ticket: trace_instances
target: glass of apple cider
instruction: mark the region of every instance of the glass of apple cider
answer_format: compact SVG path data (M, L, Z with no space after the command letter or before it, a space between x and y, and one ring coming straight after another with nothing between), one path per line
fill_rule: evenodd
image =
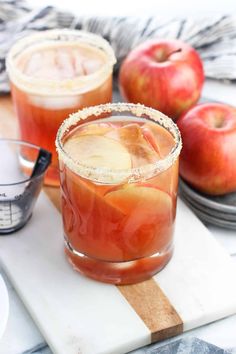
M30 142L43 147L52 153L52 162L45 179L47 185L59 185L59 179L58 162L54 144L57 130L64 119L73 112L85 107L111 102L112 98L112 76L113 66L116 61L112 49L106 40L97 35L81 31L61 29L63 30L51 30L33 34L18 41L10 50L7 60L7 67L11 83L11 91L16 110L18 116L20 139ZM27 165L27 156L23 156L25 160Z
M178 179L178 158L181 148L181 139L179 131L173 121L158 111L141 105L120 103L101 105L84 109L70 116L60 127L57 135L56 144L59 157L63 223L64 227L65 251L70 262L75 269L88 276L97 280L117 284L128 284L142 281L149 278L164 267L171 258L173 250L173 239Z

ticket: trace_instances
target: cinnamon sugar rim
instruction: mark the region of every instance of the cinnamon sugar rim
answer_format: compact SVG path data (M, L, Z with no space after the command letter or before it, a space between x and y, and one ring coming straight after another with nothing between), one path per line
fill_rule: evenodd
M16 86L25 91L33 94L54 95L71 95L83 93L95 88L102 84L108 77L111 74L113 66L116 62L116 60L113 49L105 39L98 35L84 31L65 29L55 29L31 34L17 41L11 48L7 56L6 63L7 70L11 80ZM35 48L47 46L51 44L52 46L56 43L61 44L68 44L72 43L86 47L93 48L100 51L102 57L105 58L105 63L95 72L91 74L78 76L72 79L56 80L48 79L34 78L23 73L14 63L24 50L29 50L29 47Z
M122 103L109 103L96 106L88 107L70 115L61 125L58 131L55 144L59 159L71 170L77 174L83 177L99 183L110 183L119 181L136 182L140 180L150 178L155 175L166 170L174 164L180 153L182 146L181 136L177 125L169 117L158 111L140 104ZM62 140L72 127L75 127L77 123L93 115L98 116L104 113L113 113L111 112L126 113L132 113L134 117L146 119L157 123L170 132L174 139L175 145L166 157L153 163L144 165L140 167L117 170L101 167L93 167L74 160L64 149Z

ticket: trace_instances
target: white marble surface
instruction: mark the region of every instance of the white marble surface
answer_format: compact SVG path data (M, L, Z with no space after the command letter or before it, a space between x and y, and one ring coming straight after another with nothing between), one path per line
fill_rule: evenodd
M10 308L8 321L6 330L3 336L0 341L0 354L15 354L22 353L34 347L39 344L44 342L44 339L40 333L16 292L4 273L2 269L0 269L1 274L2 274L7 286L9 297Z
M33 348L42 348L42 351L34 351L34 353L43 354L51 354L52 352L47 346L42 336L12 286L6 278L6 280L10 301L10 311L8 325L2 340L0 340L0 354L22 354L26 352L30 354L33 352ZM158 343L149 346L148 348L157 348L166 343L187 336L194 336L223 348L230 350L232 354L236 354L236 338L235 334L236 324L236 315L234 315L201 327L187 332L177 337ZM145 354L145 352L146 347L131 352L133 354ZM236 264L236 257L234 257L235 262Z
M231 281L236 278L236 268L235 264L222 247L214 238L207 229L195 216L187 207L183 208L184 203L180 199L178 203L175 236L175 253L170 263L158 274L154 277L177 311L182 319L184 324L184 330L188 330L216 320L217 319L236 312L235 303L233 299L236 299L236 282Z
M212 234L213 234L216 239L228 252L230 254L233 256L236 256L236 232L235 230L231 230L218 227L212 225L206 224L207 227Z

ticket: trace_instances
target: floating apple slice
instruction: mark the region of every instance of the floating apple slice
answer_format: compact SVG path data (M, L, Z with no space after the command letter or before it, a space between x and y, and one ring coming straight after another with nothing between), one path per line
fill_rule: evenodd
M70 138L65 142L64 147L65 151L69 154L74 161L79 162L87 166L97 168L95 167L111 169L114 171L125 170L129 170L131 167L131 158L129 153L125 146L124 146L119 142L115 140L102 136L98 135L83 135ZM112 182L116 183L120 182L120 176L114 174L113 177Z

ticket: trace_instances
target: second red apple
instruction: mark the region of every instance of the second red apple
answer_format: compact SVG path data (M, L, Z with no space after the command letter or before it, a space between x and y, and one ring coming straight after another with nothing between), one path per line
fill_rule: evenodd
M236 191L236 108L224 104L212 103L206 103L195 106L178 119L177 123L180 130L183 142L183 149L180 156L180 175L190 184L198 190L205 193L213 195L220 195Z

